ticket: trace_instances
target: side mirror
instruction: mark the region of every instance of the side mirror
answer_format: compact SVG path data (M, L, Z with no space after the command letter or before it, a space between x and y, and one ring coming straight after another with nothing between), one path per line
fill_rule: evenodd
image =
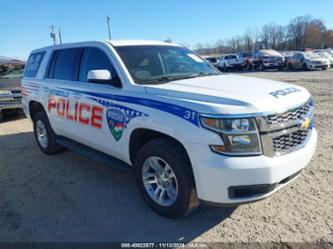
M108 70L103 69L100 69L96 70L92 70L88 71L87 79L89 82L96 83L110 83L112 80L112 76L110 71Z

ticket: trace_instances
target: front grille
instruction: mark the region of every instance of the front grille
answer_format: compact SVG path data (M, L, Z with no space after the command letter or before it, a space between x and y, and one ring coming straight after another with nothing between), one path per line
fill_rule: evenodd
M267 116L267 122L269 125L273 125L285 123L292 121L295 121L302 118L302 116L307 115L310 109L310 103L307 103L295 109L291 110L288 111L281 114L279 114L271 115Z
M309 130L302 130L300 129L288 134L283 135L276 137L275 136L272 140L273 151L276 153L283 153L291 151L296 148L298 146L303 144L307 137L309 132Z
M21 90L11 90L10 92L13 94L21 94Z
M313 126L312 120L313 114L313 104L311 99L305 103L295 108L289 110L282 113L278 113L256 118L259 129L261 133L261 139L263 147L264 154L272 157L277 156L291 152L296 150L300 148L305 144L306 140L310 135L312 126Z

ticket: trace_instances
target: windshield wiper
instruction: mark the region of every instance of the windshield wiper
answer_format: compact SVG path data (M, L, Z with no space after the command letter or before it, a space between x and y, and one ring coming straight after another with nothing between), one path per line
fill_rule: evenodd
M142 84L156 84L160 83L173 81L178 80L193 78L205 76L218 75L216 74L208 73L204 73L200 72L200 73L191 74L178 76L164 76L148 81L147 81Z

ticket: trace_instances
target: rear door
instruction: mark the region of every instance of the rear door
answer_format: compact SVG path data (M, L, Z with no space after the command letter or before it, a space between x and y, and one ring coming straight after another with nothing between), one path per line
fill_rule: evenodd
M227 59L228 59L228 61L229 65L233 65L238 63L238 59L236 55L229 55Z
M302 68L302 54L297 54L294 61L295 68L300 69Z
M70 92L66 89L77 84L77 79L79 71L79 65L82 49L80 48L67 48L65 49L56 50L52 53L51 58L45 78L46 83L42 94L44 95L42 99L45 101L44 106L46 106L49 119L53 128L58 135L70 136L75 131L74 128L75 128L72 116L73 114L74 108L69 101Z

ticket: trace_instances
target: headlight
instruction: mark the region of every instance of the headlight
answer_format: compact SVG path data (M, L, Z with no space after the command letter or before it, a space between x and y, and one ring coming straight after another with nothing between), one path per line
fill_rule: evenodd
M257 131L254 119L250 118L223 119L207 117L201 117L201 122L203 126L209 129L211 129L215 131L220 132L231 133L229 132L236 133L241 132Z
M208 117L201 117L201 122L202 126L220 134L225 145L209 145L214 152L231 155L258 155L262 153L260 140L259 138L259 134L255 120L252 118L240 118L228 119Z

